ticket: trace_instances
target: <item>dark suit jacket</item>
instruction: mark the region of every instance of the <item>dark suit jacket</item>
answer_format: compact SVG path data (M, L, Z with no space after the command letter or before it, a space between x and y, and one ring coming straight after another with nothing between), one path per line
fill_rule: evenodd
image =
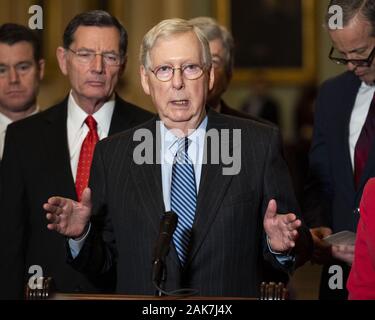
M304 208L303 213L307 224L311 227L327 226L332 228L333 233L344 230L356 231L359 218L358 214L355 210L359 205L365 183L371 177L375 176L375 143L371 148L366 166L362 176L359 190L355 189L354 180L349 148L349 124L356 97L361 83L360 79L351 72L346 72L325 82L320 88L316 104L313 139L309 157L310 162L308 183L305 192ZM323 274L322 286L328 286L328 272L325 267ZM340 295L338 291L334 291L327 289L326 293L332 292L332 298ZM346 275L348 270L347 266L343 265ZM323 291L321 298L328 297Z
M266 282L277 282L277 283L281 282L287 284L289 280L289 275L279 269L273 268L272 264L265 260L264 259L262 267L262 280ZM275 124L265 119L256 117L244 112L242 112L230 107L224 100L221 100L221 108L220 113L227 115L248 119L267 125L271 126L275 126Z
M349 128L350 118L361 81L350 71L324 82L320 90L317 98L314 124L314 134L310 153L309 182L307 186L306 199L304 210L304 214L306 221L311 227L328 226L335 232L346 230L356 231L359 216L354 211L358 206L366 181L375 174L375 143L372 147L367 164L361 179L360 189L356 190L354 185L353 170L350 157L349 144Z
M263 215L270 199L277 199L279 212L298 211L287 169L280 152L279 133L277 129L249 120L221 115L213 111L209 111L207 129L241 129L242 135L241 162L241 170L238 175L222 175L223 164L203 164L195 218L192 231L191 250L185 267L181 268L173 243L166 262L168 278L166 284L166 289L171 290L185 287L198 289L200 295L232 296L255 296L261 277L260 263L264 253L276 265L280 266L264 247L263 222ZM163 200L160 163L136 165L133 159L133 152L138 143L133 141L134 129L100 142L96 148L91 174L91 182L94 204L92 223L92 228L80 253L72 262L75 267L83 272L94 274L108 269L112 264L117 263L117 292L129 294L151 294L155 292L151 280L151 267L154 244L158 236L160 219L165 210ZM155 119L141 125L155 135ZM307 235L304 251L311 250L311 241L309 232L305 230L300 233Z
M8 128L6 138L6 145L2 164L0 210L0 274L4 275L0 289L0 297L9 298L17 298L22 297L23 289L29 277L28 270L31 265L41 265L45 276L53 276L58 291L67 292L97 292L101 286L100 280L95 284L73 269L66 262L65 238L55 232L49 231L46 226L47 222L42 206L51 196L58 195L76 199L75 187L71 171L67 137L67 99L61 103L39 114L12 124ZM129 103L117 97L109 133L110 135L135 126L151 118L152 114Z
M268 121L275 125L280 126L279 104L278 106L278 104L273 98L266 96L262 97L259 97L259 102L261 103L260 110L255 116ZM254 114L253 109L253 102L251 97L244 103L243 103L240 109L244 111L246 113L250 113Z
M231 107L223 100L221 100L221 108L220 113L227 115L243 118L248 119L255 121L273 126L275 125L275 124L265 119L256 117L244 112L242 112Z

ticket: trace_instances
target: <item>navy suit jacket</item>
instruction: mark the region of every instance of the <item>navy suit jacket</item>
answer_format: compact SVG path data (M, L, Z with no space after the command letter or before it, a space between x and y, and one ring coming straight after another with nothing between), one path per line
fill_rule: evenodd
M219 114L211 110L208 114L207 129L241 129L241 172L235 175L223 175L222 170L225 165L220 161L216 164L203 164L195 218L192 230L191 246L186 265L181 268L173 242L166 262L168 273L166 288L170 290L181 288L195 288L202 295L229 296L256 296L262 272L261 261L263 255L277 267L283 268L264 246L263 217L270 198L277 199L279 212L299 212L286 165L282 157L279 132L276 128L253 121ZM138 165L133 161L133 152L140 143L133 140L134 129L99 142L95 151L90 180L92 189L93 207L92 228L78 256L71 262L75 268L89 274L97 274L104 271L113 265L117 264L117 292L128 294L151 294L155 292L151 279L152 260L154 245L159 233L160 216L165 212L163 200L160 164L155 163ZM307 229L301 228L299 241L301 253L309 253L311 248L311 238ZM138 128L148 129L155 137L156 118ZM239 146L229 141L230 150Z
M325 82L320 89L316 104L313 139L309 157L309 177L307 187L305 191L306 196L303 211L306 222L310 227L327 226L332 228L334 232L345 230L356 231L359 217L355 210L359 205L365 183L371 177L375 176L375 144L372 145L368 160L362 176L359 188L356 190L354 182L353 169L350 158L349 143L349 126L351 115L359 88L361 84L360 79L351 72L346 72Z

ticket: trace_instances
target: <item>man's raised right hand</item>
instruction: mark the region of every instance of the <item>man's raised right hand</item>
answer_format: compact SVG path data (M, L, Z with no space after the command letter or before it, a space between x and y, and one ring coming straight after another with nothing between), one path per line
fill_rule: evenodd
M59 233L65 236L75 239L82 237L86 231L90 219L92 206L91 201L91 190L87 187L82 194L81 203L67 198L59 197L52 197L48 199L48 202L43 205L44 210L47 212L46 217L49 222L47 226L48 229L57 231Z

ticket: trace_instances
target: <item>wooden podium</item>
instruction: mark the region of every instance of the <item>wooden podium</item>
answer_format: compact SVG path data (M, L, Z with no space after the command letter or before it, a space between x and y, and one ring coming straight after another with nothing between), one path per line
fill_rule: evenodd
M168 301L189 300L218 300L216 301L225 300L286 300L288 297L288 291L282 283L269 282L269 283L262 282L260 288L260 297L229 297L207 296L186 295L180 296L173 295L171 296L161 296L139 295L109 294L91 294L69 293L59 293L55 291L53 281L51 277L42 277L38 279L40 286L31 289L27 284L25 287L25 299L28 300L144 300L163 301L170 300Z
M156 296L134 295L112 294L74 294L54 293L48 300L144 300L163 301L167 300L171 301L184 300L216 300L220 301L229 300L258 300L258 298L231 297L203 296L190 296L186 297L168 296L162 296L160 297Z

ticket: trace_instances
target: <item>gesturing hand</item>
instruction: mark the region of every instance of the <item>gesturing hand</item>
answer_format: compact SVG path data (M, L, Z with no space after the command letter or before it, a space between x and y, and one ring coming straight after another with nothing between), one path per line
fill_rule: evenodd
M278 252L285 252L291 250L295 245L295 241L298 237L298 233L297 229L301 226L301 221L297 219L296 215L292 213L284 214L277 214L277 205L275 200L271 199L269 203L265 214L263 223L265 231L268 237L270 246L272 250Z
M47 211L46 217L49 222L47 226L48 229L57 231L59 233L65 236L73 238L78 238L83 235L91 215L91 192L89 188L86 188L83 192L81 202L78 202L67 198L59 197L52 197L48 199L48 202L43 205L44 210Z

